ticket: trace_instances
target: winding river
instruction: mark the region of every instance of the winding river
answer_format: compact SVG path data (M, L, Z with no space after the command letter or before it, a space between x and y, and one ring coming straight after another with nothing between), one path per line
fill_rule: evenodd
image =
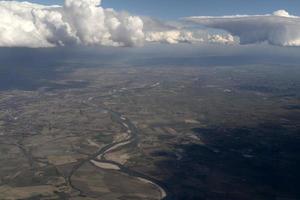
M89 101L86 105L91 106L98 110L102 112L104 111L111 115L112 120L117 123L118 123L125 129L129 136L128 138L121 141L111 143L105 146L95 153L91 155L87 158L83 160L75 166L73 168L71 172L68 177L68 181L71 187L76 190L79 191L81 196L86 196L83 191L75 186L72 182L72 177L80 167L84 165L85 163L89 162L95 166L104 170L117 170L137 179L145 183L151 184L156 187L157 187L160 192L160 199L165 200L170 200L171 198L168 192L167 186L154 178L139 172L133 170L119 163L109 160L105 159L105 154L106 154L114 150L124 148L129 146L138 144L138 130L134 124L130 120L119 113L109 109L105 108L101 108L95 104L91 103L89 98ZM159 85L158 83L149 86L145 86L142 88L134 88L139 90L144 88L151 88L155 87ZM110 96L114 94L110 94Z

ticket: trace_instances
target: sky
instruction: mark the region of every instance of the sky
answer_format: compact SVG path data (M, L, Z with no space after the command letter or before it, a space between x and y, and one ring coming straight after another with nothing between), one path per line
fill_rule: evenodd
M277 0L253 0L249 1L241 0L187 0L183 1L167 0L61 0L31 0L30 2L12 1L0 1L0 47L15 47L44 48L74 46L101 46L124 47L139 47L153 43L172 45L183 43L204 45L206 44L239 45L268 44L274 46L300 48L300 5L300 1L292 0L281 1Z
M164 19L172 20L177 19L182 17L198 15L225 15L248 14L247 15L273 13L271 12L282 9L286 10L290 13L296 15L300 15L300 1L296 0L103 0L103 7L111 7L117 10L125 10L138 15L144 15ZM29 0L27 1L45 4L63 4L63 0Z

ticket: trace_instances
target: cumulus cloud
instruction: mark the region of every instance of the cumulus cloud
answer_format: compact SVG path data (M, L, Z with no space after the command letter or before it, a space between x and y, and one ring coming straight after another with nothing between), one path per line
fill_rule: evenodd
M208 32L202 31L177 30L170 30L168 31L164 31L148 32L147 31L145 40L148 42L155 42L171 44L186 43L213 43L228 44L232 44L237 43L235 39L232 35L228 34L209 34Z
M230 44L234 44L238 41L230 34L208 34L208 41L212 43Z
M248 44L266 42L273 45L286 46L300 46L300 17L290 15L287 11L283 10L279 10L272 14L264 15L247 15L225 16L218 17L202 16L197 16L185 18L185 20L191 22L207 26L207 27L226 30L227 31L234 36L239 37L241 44Z
M168 31L164 31L152 32L148 32L146 35L146 41L151 42L158 42L172 44L182 43L186 43L203 42L203 38L200 37L200 38L195 37L193 32L189 31L172 30Z
M201 42L204 40L201 38L195 37L193 31L185 30L184 30L176 24L173 24L176 22L170 22L162 21L148 17L142 17L144 23L145 41L150 42L157 42L162 43L169 44L188 43Z
M206 30L199 30L191 29L178 21L176 22L163 22L149 17L133 16L125 12L118 12L114 10L101 7L101 0L66 0L62 6L48 6L26 2L10 1L0 1L0 47L50 47L72 45L93 45L116 46L138 46L142 45L146 42L156 42L169 44L186 43L210 43L233 44L237 43L246 44L265 42L275 45L288 46L300 46L300 17L294 16L283 10L280 10L268 15L255 15L253 16L245 15L214 17L189 17L185 20L195 23L204 25L208 27L226 30L228 33L218 32L210 32Z
M45 6L26 2L6 1L0 1L0 46L11 47L19 46L30 47L48 47L81 44L82 45L96 45L119 46L127 46L140 45L144 42L143 23L142 18L135 16L131 16L126 13L119 13L111 9L102 9L100 0L65 0L64 6Z

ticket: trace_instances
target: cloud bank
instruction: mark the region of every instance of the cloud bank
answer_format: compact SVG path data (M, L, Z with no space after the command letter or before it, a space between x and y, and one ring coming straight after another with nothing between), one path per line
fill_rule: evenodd
M135 16L131 16L125 13L119 13L111 9L102 9L100 0L65 0L64 6L45 6L26 2L6 1L0 1L0 46L11 47L47 47L71 45L79 44L82 45L95 45L118 46L127 46L140 45L144 42L143 23L140 17Z
M171 44L208 42L219 43L229 43L233 42L231 37L224 35L219 35L199 34L195 31L183 30L179 27L147 17L132 16L124 12L117 12L112 9L105 9L101 7L101 0L65 0L64 6L46 6L27 2L7 1L0 1L0 47L30 47L34 48L62 46L83 45L122 46L138 46L142 45L146 42L155 42Z
M146 36L146 41L151 42L158 42L170 44L187 43L201 42L205 41L201 37L199 38L195 37L193 32L189 31L171 30L169 31L164 31L152 32L148 32Z
M169 44L188 43L210 43L229 44L234 44L237 42L236 41L232 35L228 34L210 34L206 32L200 31L178 30L171 30L169 31L164 31L148 32L147 31L145 40L148 42L156 42Z
M257 43L266 42L273 45L286 46L300 46L300 17L290 15L287 11L283 10L279 10L272 14L266 15L247 15L225 16L218 17L200 16L191 17L185 18L185 20L191 22L207 26L207 27L225 30L234 36L239 37L241 44L250 44Z
M222 29L229 33L213 33L206 30L200 30L190 29L185 23L175 22L171 23L155 20L149 17L133 16L125 12L118 12L112 9L106 9L101 6L101 0L65 0L62 6L55 5L48 6L26 2L10 1L0 1L0 47L34 47L32 48L63 46L81 45L114 46L140 46L145 43L156 42L169 44L188 43L207 43L236 44L239 40L241 44L248 44L266 42L273 45L288 46L300 46L300 17L294 16L283 10L277 11L269 15L256 15L252 16L246 15L211 17L202 16L184 18L187 21L203 25L211 28Z

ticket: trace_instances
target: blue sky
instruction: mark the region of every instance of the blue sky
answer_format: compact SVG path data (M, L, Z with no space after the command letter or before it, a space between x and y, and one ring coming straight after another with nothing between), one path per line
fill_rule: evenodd
M163 19L176 19L182 17L194 15L223 15L246 14L264 14L271 13L276 10L282 9L286 10L292 14L296 15L300 15L300 0L103 0L103 7L111 7L117 10L126 10L134 14L151 16ZM28 0L28 1L46 4L62 4L64 0Z

